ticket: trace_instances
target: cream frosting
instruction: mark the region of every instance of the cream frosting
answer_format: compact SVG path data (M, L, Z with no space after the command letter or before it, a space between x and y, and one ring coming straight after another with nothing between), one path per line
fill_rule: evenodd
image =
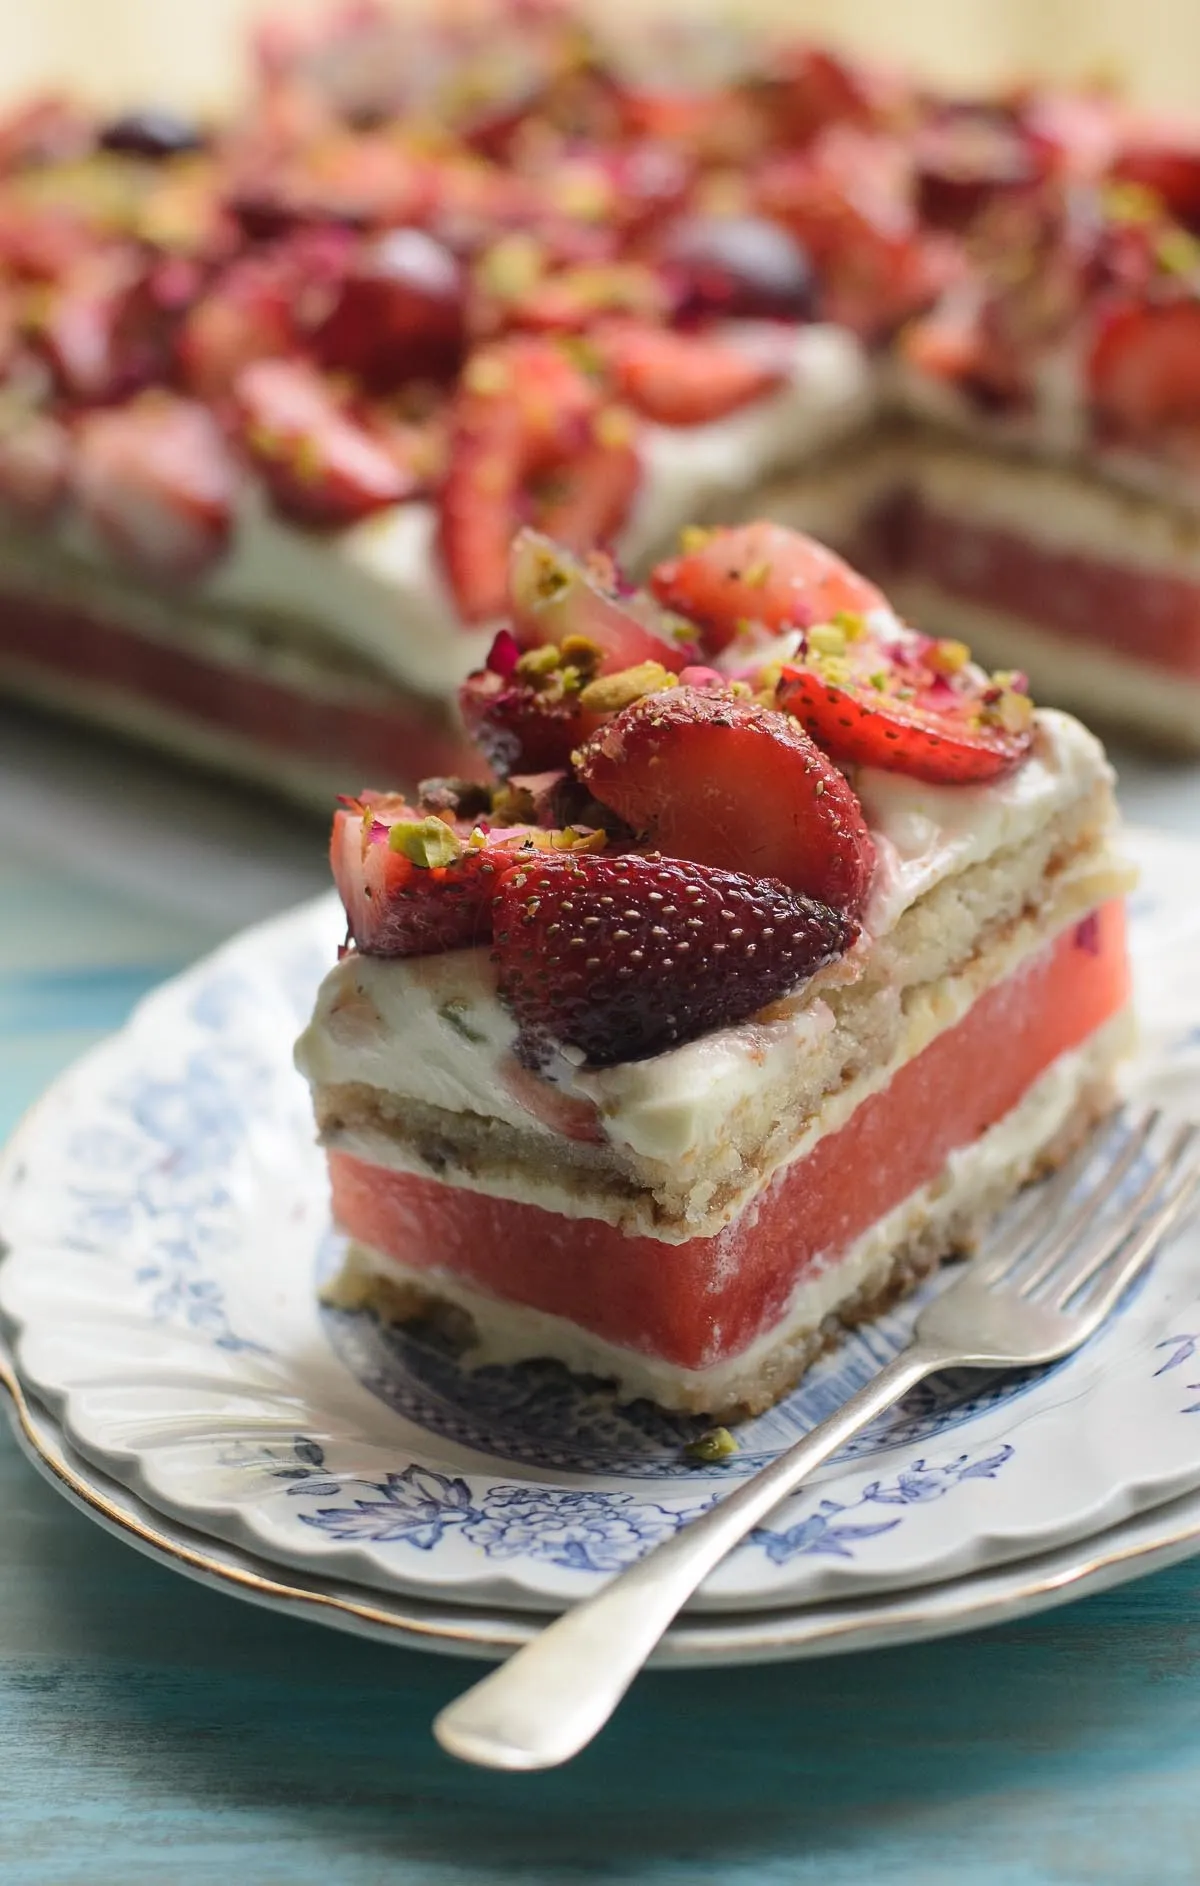
M487 654L495 625L464 627L440 570L434 505L419 501L391 507L340 532L323 532L297 527L273 512L261 487L247 479L230 548L191 592L197 603L314 626L342 646L353 648L416 691L445 698ZM729 334L743 349L780 359L786 376L779 390L713 423L681 429L645 424L638 431L644 470L633 513L617 545L618 555L633 566L665 551L685 523L727 504L859 427L874 409L874 375L860 342L843 330L822 325L786 330L738 323ZM62 541L73 553L93 563L108 561L105 546L77 515L65 521Z
M297 1046L298 1065L314 1086L362 1082L452 1112L467 1111L554 1139L553 1127L540 1125L504 1077L518 1031L497 995L489 951L480 948L409 960L347 956L324 980L311 1023ZM1007 779L978 788L926 786L894 775L865 771L855 781L881 857L879 880L867 914L868 935L884 936L908 907L944 879L1004 849L1019 844L1110 775L1100 743L1070 716L1045 710L1037 718L1034 750L1025 765ZM680 1156L702 1136L703 1123L738 1106L748 1090L769 1086L834 1023L819 991L809 986L762 1017L721 1029L649 1059L591 1071L565 1060L558 1077L565 1091L596 1104L609 1137L659 1159Z

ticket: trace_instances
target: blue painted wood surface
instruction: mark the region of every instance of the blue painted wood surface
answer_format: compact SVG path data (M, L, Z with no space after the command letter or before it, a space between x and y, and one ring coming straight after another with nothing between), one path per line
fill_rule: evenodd
M0 1431L0 1883L8 1886L480 1886L589 1881L618 1886L1186 1886L1200 1880L1200 1560L1042 1619L940 1644L808 1664L647 1677L601 1741L565 1772L512 1779L458 1768L429 1739L429 1718L469 1675L468 1666L374 1646L251 1609L171 1575L100 1532L43 1484ZM121 1019L139 993L229 932L324 883L321 833L0 714L0 1133L62 1065ZM1200 833L1200 782L1169 770L1130 766L1124 791L1135 815Z

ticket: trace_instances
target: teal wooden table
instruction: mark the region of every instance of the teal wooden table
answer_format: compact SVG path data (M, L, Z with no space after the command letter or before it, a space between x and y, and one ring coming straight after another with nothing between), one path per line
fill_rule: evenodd
M0 1430L0 1883L9 1886L479 1886L580 1881L659 1886L1166 1886L1200 1881L1200 1560L1040 1619L945 1643L816 1663L646 1677L605 1737L567 1770L540 1777L502 1777L459 1768L434 1747L427 1724L470 1672L467 1666L354 1641L211 1594L147 1562L73 1512L40 1480ZM0 714L0 1134L62 1065L120 1020L143 991L236 928L324 885L319 832ZM1165 769L1128 766L1122 780L1131 813L1200 834L1200 783Z

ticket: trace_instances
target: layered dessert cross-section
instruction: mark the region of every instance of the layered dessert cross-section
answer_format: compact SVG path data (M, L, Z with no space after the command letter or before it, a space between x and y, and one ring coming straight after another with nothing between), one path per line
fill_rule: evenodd
M334 1216L350 1243L333 1299L400 1319L450 1313L468 1362L548 1357L669 1408L728 1417L769 1406L845 1326L881 1310L949 1254L970 1248L990 1216L1030 1177L1053 1165L1107 1107L1130 1030L1122 900L1129 877L1117 847L1110 772L1098 742L1073 718L1033 707L1020 674L985 674L962 646L908 628L878 590L811 538L761 523L689 534L680 555L656 567L646 593L618 583L611 566L527 533L513 547L510 624L464 692L464 713L504 783L427 782L417 803L369 792L336 813L331 856L350 935L297 1049L329 1160Z

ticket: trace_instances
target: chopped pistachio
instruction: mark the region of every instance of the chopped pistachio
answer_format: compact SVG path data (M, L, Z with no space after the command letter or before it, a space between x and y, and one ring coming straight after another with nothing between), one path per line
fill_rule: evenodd
M841 657L845 655L847 644L847 637L844 630L835 623L814 625L808 632L808 645L810 652L820 656Z
M485 291L503 300L516 300L528 292L539 280L545 266L545 255L542 245L527 232L515 231L494 243L482 258L478 268L478 278Z
M657 661L649 660L614 674L599 677L588 684L579 697L581 706L588 712L606 713L615 712L646 696L676 685L676 677Z
M716 534L714 529L695 525L684 526L680 533L680 547L686 553L695 553L706 547Z
M493 798L493 817L499 826L510 826L534 823L535 807L532 793L525 787L518 787L508 782L496 788Z
M564 662L570 665L580 677L591 678L602 660L602 652L598 644L584 636L572 634L565 637L561 646L561 654Z
M877 691L882 692L887 690L888 677L886 671L881 670L873 672L868 678L871 687Z
M1006 688L991 712L1002 727L1009 733L1017 734L1026 732L1032 724L1034 713L1033 704L1028 695Z
M1118 180L1105 185L1102 192L1102 200L1105 213L1114 222L1144 223L1156 221L1162 214L1162 202L1156 192L1137 182Z
M508 387L510 378L509 371L505 363L493 355L480 354L468 362L462 377L463 384L471 392L486 395L502 393Z
M716 1463L728 1458L739 1451L737 1442L727 1428L719 1426L706 1431L687 1444L684 1451L690 1459L702 1463Z
M764 587L769 579L771 571L771 565L768 559L761 559L747 567L742 574L743 582L752 587Z
M595 420L593 430L598 443L609 448L618 448L632 443L636 433L636 422L629 409L618 406L610 406L602 410Z
M1155 254L1160 265L1170 273L1180 275L1193 274L1200 266L1200 242L1188 231L1182 228L1172 228L1162 232L1155 245Z
M561 665L561 651L556 644L548 643L523 653L516 663L516 673L523 680L536 684L556 671Z
M936 673L944 675L952 675L960 671L970 661L970 651L967 645L961 641L945 638L934 642L926 656L927 665Z
M431 816L420 821L399 821L390 826L388 834L389 849L399 853L421 868L430 869L450 865L460 857L463 846L452 828L439 818Z
M847 641L852 642L861 639L866 629L865 618L861 613L849 610L838 610L833 617L833 624L842 631Z
M462 998L452 998L440 1005L438 1012L441 1018L463 1039L473 1045L481 1045L486 1039L485 1035L467 1021L468 1005Z

